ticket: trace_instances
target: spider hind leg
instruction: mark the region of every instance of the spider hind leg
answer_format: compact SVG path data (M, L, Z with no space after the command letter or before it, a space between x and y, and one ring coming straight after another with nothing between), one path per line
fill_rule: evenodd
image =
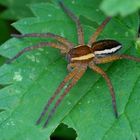
M107 17L96 30L91 37L88 43L89 46L91 46L93 42L95 42L97 38L100 34L107 24L111 19L111 17Z

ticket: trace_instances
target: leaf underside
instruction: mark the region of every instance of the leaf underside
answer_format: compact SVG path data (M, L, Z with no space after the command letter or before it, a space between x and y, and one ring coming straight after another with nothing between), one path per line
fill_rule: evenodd
M117 104L119 115L119 119L115 119L113 112L110 95L104 79L89 69L87 70L85 74L71 91L58 108L46 129L42 129L43 122L40 126L36 126L35 123L48 99L49 99L60 83L68 73L66 68L67 64L65 57L60 54L60 51L52 48L47 47L45 48L26 53L10 65L2 65L0 68L0 84L5 85L10 84L0 90L0 130L1 140L14 140L18 139L23 140L27 139L32 140L44 140L49 139L50 135L61 122L75 129L77 133L77 140L86 140L84 139L93 140L118 140L127 139L131 140L140 139L140 114L139 110L140 106L139 100L140 98L140 64L132 61L123 60L101 66L107 73L111 79L116 92ZM35 16L36 17L26 18L21 20L13 24L16 29L22 33L34 33L32 32L42 33L51 32L65 37L77 44L77 37L75 24L69 19L59 6L57 2L52 4L48 3L37 4L32 5L31 8ZM135 39L139 23L137 13L123 19L117 17L112 19L98 39L106 39L108 38L117 40L123 44L123 48L120 52L136 56L140 56L140 54L137 54L134 46ZM87 0L86 2L81 0L77 1L70 1L66 0L65 4L78 16L88 20L88 22L82 20L85 36L85 40L86 44L91 34L95 31L95 27L89 23L95 22L98 26L105 18L105 16L99 9L99 1ZM4 43L0 48L0 55L10 58L23 48L48 39L32 39L34 38L18 39L13 38Z

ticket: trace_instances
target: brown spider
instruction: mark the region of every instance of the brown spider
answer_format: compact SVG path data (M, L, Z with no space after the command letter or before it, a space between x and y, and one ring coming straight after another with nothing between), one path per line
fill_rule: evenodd
M74 45L73 43L69 41L65 38L55 34L51 33L36 33L19 35L15 34L11 36L18 38L29 37L37 37L50 38L54 39L58 42L57 43L49 42L41 42L38 44L34 46L30 46L22 50L7 62L8 64L20 56L24 53L35 49L47 46L49 46L60 49L62 53L66 54L66 56L68 60L68 64L67 68L69 71L69 73L60 84L53 95L48 101L44 109L36 123L36 124L40 124L41 120L42 120L51 104L67 83L68 85L64 90L64 91L56 102L54 106L49 113L45 123L43 127L46 127L49 121L53 115L56 110L56 109L63 99L68 93L73 86L75 85L85 72L87 68L88 67L89 67L94 71L97 73L101 74L102 76L105 80L110 91L110 94L112 98L112 103L114 111L116 117L117 119L118 115L116 104L115 93L110 79L106 73L99 67L95 64L102 64L110 62L121 59L126 59L133 60L139 62L140 62L140 58L132 57L134 56L124 55L119 55L113 54L116 52L122 48L120 47L122 47L120 43L114 40L104 40L96 41L96 39L99 35L108 22L110 21L111 17L108 17L104 20L91 37L87 45L84 42L84 36L80 21L78 17L77 17L67 8L65 6L62 2L59 2L59 3L61 7L64 11L75 23L77 28L78 40L78 45Z

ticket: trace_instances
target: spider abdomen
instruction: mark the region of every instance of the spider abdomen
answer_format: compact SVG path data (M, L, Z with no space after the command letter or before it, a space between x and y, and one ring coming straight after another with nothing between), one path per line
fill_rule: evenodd
M70 62L80 61L84 61L82 62L87 61L85 62L89 61L94 58L94 55L92 50L89 46L85 45L80 45L82 46L79 46L70 50L68 54L68 55Z
M120 50L122 47L122 45L118 42L114 40L101 40L96 42L95 41L92 45L92 48L94 55L98 57L98 56L101 57L102 57L113 54Z

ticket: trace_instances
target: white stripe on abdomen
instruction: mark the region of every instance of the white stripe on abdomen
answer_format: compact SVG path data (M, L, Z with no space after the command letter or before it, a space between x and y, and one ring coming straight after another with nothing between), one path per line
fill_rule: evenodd
M97 55L103 55L107 54L105 55L109 54L114 53L122 47L120 44L119 46L113 47L115 48L100 50L102 51L95 51L94 54Z

